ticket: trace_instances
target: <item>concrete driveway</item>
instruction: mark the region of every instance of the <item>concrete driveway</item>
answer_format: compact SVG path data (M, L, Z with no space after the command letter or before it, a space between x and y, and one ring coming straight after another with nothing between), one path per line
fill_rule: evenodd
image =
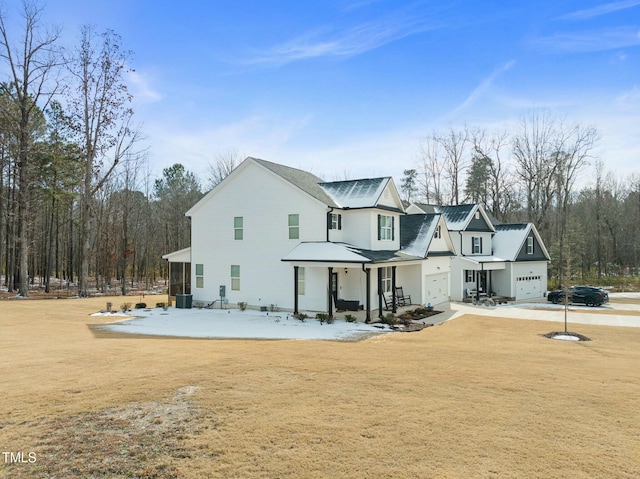
M466 314L484 315L494 317L499 317L547 321L564 323L565 316L564 305L555 305L544 299L534 301L518 302L491 307L454 302L450 303L449 310L445 312L446 318L441 319L451 319ZM640 293L611 293L609 298L617 300L598 307L590 307L579 305L568 305L567 318L568 323L595 325L640 327L640 304L617 302L626 299L640 299Z

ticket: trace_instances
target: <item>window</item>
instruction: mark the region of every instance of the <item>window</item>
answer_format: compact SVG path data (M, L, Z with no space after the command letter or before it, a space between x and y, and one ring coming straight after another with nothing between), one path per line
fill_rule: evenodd
M196 288L203 288L204 286L204 265L202 264L196 264Z
M394 217L390 216L382 215L378 215L378 240L394 240Z
M532 255L534 252L534 240L531 236L527 238L527 254Z
M335 230L341 230L342 228L342 218L341 220L342 215L341 214L331 213L330 216L330 221L329 228Z
M434 237L435 239L443 237L441 235L441 225L437 225L437 226L434 233Z
M382 289L382 293L387 293L391 292L392 284L392 267L384 267L379 269L381 277Z
M299 214L288 214L289 239L299 239Z
M471 282L475 282L476 280L475 275L475 271L473 270L465 270L465 282L469 283Z
M243 238L243 217L234 217L234 239L237 240L242 240Z
M303 267L299 267L298 270L298 294L300 295L304 295L305 293L305 268Z
M240 266L238 265L231 265L231 290L235 291L239 291L240 289Z
M482 252L482 238L480 237L472 237L472 254L481 254Z

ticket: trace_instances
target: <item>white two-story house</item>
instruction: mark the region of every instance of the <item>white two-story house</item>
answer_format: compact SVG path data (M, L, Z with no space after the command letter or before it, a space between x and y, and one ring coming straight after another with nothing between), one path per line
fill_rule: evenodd
M480 204L448 206L417 204L411 204L406 211L411 214L438 213L444 217L456 254L451 260L450 283L451 299L456 300L487 295L501 296L518 300L543 297L546 292L548 264L550 260L549 254L536 228L532 223L518 224L501 224L491 219Z
M321 311L331 314L338 309L363 309L368 319L386 309L396 310L398 288L416 304L436 303L449 300L449 267L454 248L442 214L407 215L393 180L389 177L327 182L308 172L263 160L249 157L186 213L191 219L191 248L164 256L168 261L191 259L184 271L190 271L190 290L194 301L210 303L222 298L231 303L244 302L255 308L272 306L296 312Z

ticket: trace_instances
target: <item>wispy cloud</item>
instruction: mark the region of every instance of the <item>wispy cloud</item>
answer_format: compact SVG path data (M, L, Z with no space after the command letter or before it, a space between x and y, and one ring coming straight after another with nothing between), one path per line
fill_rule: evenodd
M584 20L608 14L640 5L640 0L626 0L624 1L614 2L608 3L587 9L580 10L555 18L558 20Z
M136 100L148 103L153 103L159 101L163 98L162 94L160 93L152 87L150 79L146 76L138 71L130 70L127 74L127 79L131 88L131 92Z
M543 49L551 53L580 53L604 51L640 45L640 32L639 28L623 27L604 30L569 33L561 33L544 37L541 37L531 41L532 45Z
M493 71L489 76L482 80L480 84L472 91L462 103L451 111L447 116L453 116L476 103L480 98L488 92L498 77L499 77L504 73L512 68L516 64L515 60L511 60Z
M281 65L302 60L324 57L352 57L375 49L392 42L420 33L437 28L435 24L422 17L407 12L402 14L390 15L382 19L363 23L343 29L331 28L323 28L298 37L288 42L275 46L248 59L245 63L252 64Z

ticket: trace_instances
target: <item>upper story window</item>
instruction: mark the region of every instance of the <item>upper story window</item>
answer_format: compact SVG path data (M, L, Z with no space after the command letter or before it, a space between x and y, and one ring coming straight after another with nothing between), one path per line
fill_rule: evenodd
M378 240L394 240L394 217L385 215L378 215Z
M242 240L243 238L243 217L234 217L234 239L237 240Z
M341 214L331 213L330 215L329 228L335 230L341 230L342 228L342 216Z
M299 214L288 214L288 219L289 239L299 239Z
M434 237L435 239L440 238L442 237L441 226L442 225L437 225L437 226L434 233Z
M532 255L534 252L534 238L530 236L531 237L527 237L527 254L528 254Z
M482 237L472 237L472 254L481 254L482 252Z

